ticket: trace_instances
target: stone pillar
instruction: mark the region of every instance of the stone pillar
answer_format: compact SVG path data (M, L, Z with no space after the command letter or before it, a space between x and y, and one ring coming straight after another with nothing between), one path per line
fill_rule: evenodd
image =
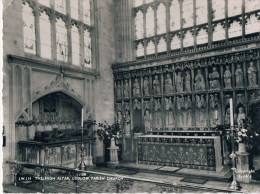
M237 164L236 173L237 181L241 183L250 183L252 180L251 171L249 169L249 153L247 152L236 152L237 158Z
M118 159L118 155L117 150L118 152L119 147L115 145L115 140L113 137L111 140L111 144L109 148L108 148L110 151L110 162L108 162L108 166L110 167L114 167L117 166L118 162L119 163Z

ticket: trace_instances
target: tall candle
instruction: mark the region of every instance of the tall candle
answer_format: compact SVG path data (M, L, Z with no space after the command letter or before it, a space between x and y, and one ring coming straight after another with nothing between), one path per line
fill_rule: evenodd
M234 126L234 120L233 107L233 101L231 97L230 99L230 125L233 126Z
M81 126L83 129L83 115L84 117L83 113L84 115L83 109L82 107L81 121Z

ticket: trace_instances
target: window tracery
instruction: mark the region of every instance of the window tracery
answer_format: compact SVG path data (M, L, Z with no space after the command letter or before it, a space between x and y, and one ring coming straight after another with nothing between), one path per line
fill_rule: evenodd
M92 50L91 42L91 38L90 33L88 29L85 29L84 32L84 62L85 66L91 68L92 64L92 54L91 50Z
M180 49L181 47L181 41L180 37L176 34L174 34L171 41L171 50Z
M153 10L152 6L149 6L146 13L146 37L149 37L154 36L155 32L154 31L154 8Z
M41 50L41 57L51 59L51 53L52 49L51 40L51 27L50 18L45 11L43 11L40 16L40 32Z
M72 42L72 63L76 65L80 65L80 41L79 30L77 26L75 25L73 25L71 30Z
M196 37L197 42L198 46L200 44L204 44L208 43L208 34L206 29L204 28L202 28L198 30L198 33Z
M57 56L57 60L67 62L68 56L68 47L67 34L67 30L65 22L60 18L58 18L56 24L56 40Z
M193 26L194 19L193 16L193 0L183 0L182 13L183 19L182 23L183 21L183 28L185 28Z
M195 45L194 44L194 38L192 33L191 30L189 30L184 34L183 43L183 47L187 47Z
M36 48L35 25L35 18L33 13L33 9L30 7L28 3L24 3L26 4L23 4L23 23L24 43L24 51L28 53L35 54L36 54Z
M157 34L167 33L166 32L166 8L164 4L162 3L161 2L157 9Z
M144 37L144 30L143 28L144 24L143 20L144 20L142 11L140 9L136 14L135 21L135 25L136 39L140 39Z
M220 23L216 24L213 28L213 41L216 41L225 40L225 29L222 24L223 23Z
M234 20L231 24L230 22L230 26L228 30L228 37L231 38L239 36L242 36L242 28L241 21Z
M139 57L144 56L144 46L142 42L140 42L137 44L136 51L136 56Z
M196 23L197 25L207 23L208 21L208 7L207 0L196 0Z
M256 14L252 14L246 18L245 31L246 34L257 33L260 31L260 23L259 16L256 16Z
M173 0L170 8L170 27L171 31L179 30L180 28L180 4L178 0Z
M147 55L150 55L155 53L155 45L153 41L154 40L150 40L147 45L146 51Z
M164 37L161 37L159 40L157 47L157 51L158 53L167 51L167 45L166 41Z

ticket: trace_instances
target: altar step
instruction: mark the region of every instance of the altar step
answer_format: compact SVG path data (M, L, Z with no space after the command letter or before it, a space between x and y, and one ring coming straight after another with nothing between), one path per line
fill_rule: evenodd
M114 168L120 169L124 169L130 171L141 172L145 172L159 174L163 174L168 175L185 177L200 178L209 180L220 181L224 181L226 182L231 180L232 174L230 167L226 166L220 171L219 172L213 171L194 169L182 168L178 167L160 166L156 165L152 165L140 164L132 162L121 162Z

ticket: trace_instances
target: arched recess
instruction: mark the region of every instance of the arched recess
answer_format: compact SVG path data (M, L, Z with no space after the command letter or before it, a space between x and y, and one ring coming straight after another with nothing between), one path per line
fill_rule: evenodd
M60 92L65 94L70 97L76 101L84 108L85 106L85 102L83 101L78 97L69 91L63 88L59 88L61 89L53 89L49 91L45 92L43 92L40 94L31 98L33 99L28 103L27 102L18 114L17 114L15 118L15 122L17 122L19 117L20 117L22 113L26 113L26 109L30 108L32 104L41 98L48 95L56 92ZM34 118L29 118L32 119Z

